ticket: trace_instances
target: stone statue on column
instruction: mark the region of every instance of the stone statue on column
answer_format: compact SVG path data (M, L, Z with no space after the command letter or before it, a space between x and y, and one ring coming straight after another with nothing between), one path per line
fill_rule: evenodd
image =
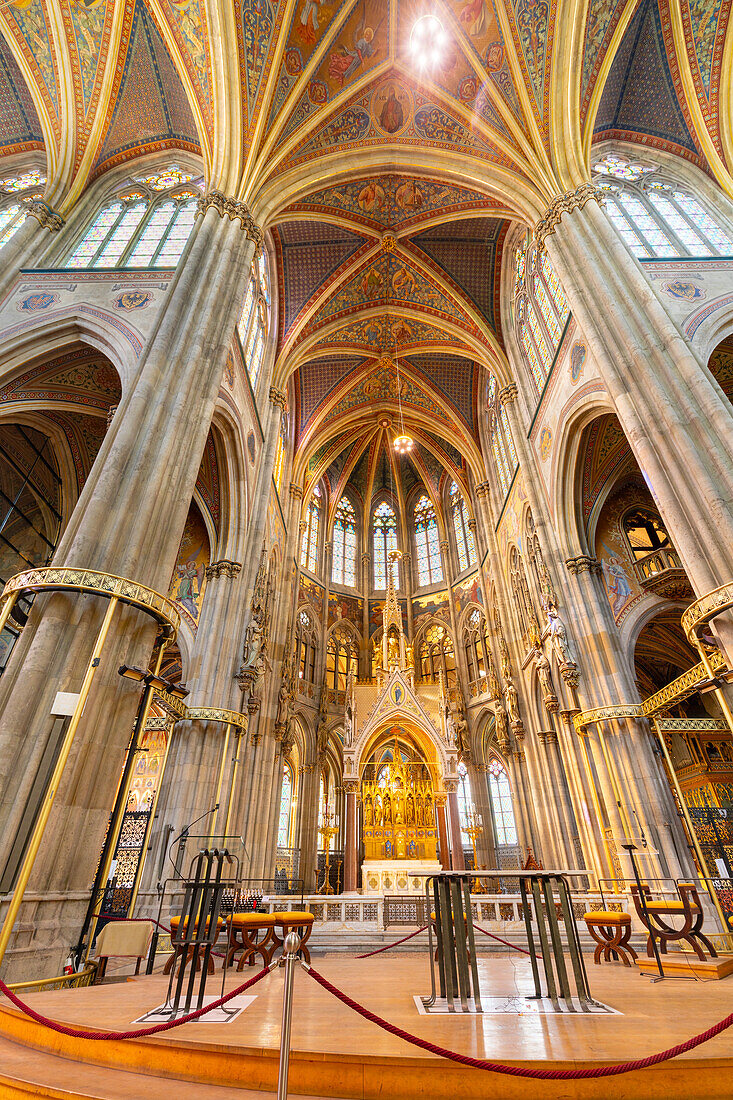
M532 652L538 679L542 688L544 705L548 712L557 711L559 708L559 702L552 683L551 670L549 661L539 646L536 646Z
M549 637L551 645L556 657L561 675L566 682L577 684L577 663L571 649L566 629L554 602L548 600L545 604L547 622L543 634L543 639Z

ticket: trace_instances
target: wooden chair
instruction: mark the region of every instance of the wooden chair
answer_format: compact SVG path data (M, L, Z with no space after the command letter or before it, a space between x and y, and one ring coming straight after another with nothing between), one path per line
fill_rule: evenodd
M668 943L682 939L689 944L702 961L706 957L699 944L703 944L713 959L718 956L712 944L702 932L703 912L696 886L691 883L679 883L677 887L679 899L661 900L652 897L650 888L645 884L641 884L641 892L635 884L630 886L637 913L648 933L647 946L647 956L653 957L652 937L658 939L660 951L666 953ZM666 919L671 916L680 916L684 919L682 927L676 929ZM642 894L644 899L648 920L642 904Z
M631 918L628 913L608 911L590 911L585 913L583 918L590 934L597 945L594 954L594 963L600 966L601 956L607 961L620 959L626 967L631 967L630 955L635 961L638 955L629 943L631 932Z
M187 941L185 935L187 928L187 921L183 921L183 925L181 929L181 917L171 917L170 921L171 931L171 943L174 950L167 960L163 970L163 974L169 974L181 959L181 965L185 967L194 955L194 946ZM210 954L208 965L208 973L214 973L214 961ZM222 919L218 917L217 924L217 938L220 933L224 923ZM208 930L210 917L206 917L206 930ZM197 970L200 966L200 959L197 959Z
M271 914L275 919L273 931L273 945L270 957L271 959L278 949L283 947L287 935L292 931L297 931L301 938L300 950L306 962L310 964L310 954L308 948L305 946L311 935L314 919L314 914L307 911L282 911ZM282 936L279 935L278 930L282 930Z
M241 952L237 968L240 972L247 963L254 965L257 955L262 956L263 966L269 965L276 946L273 941L276 919L274 915L249 912L245 913L232 913L230 919L231 939L225 962L227 968L231 965L237 953ZM260 939L260 933L265 935Z
M100 982L105 976L109 957L136 958L135 976L139 974L141 960L147 955L153 931L153 922L143 919L138 920L132 919L123 921L114 921L106 924L96 938L96 955L99 960L95 982Z

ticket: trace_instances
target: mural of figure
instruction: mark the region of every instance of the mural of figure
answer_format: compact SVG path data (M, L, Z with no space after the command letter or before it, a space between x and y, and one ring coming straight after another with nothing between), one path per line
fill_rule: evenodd
M488 15L485 0L468 0L460 13L459 19L462 25L471 37L479 36L486 31L488 23Z
M396 96L394 86L390 86L388 92L388 96L382 107L379 117L379 122L382 129L389 134L393 134L403 126L404 120L404 111L402 106Z
M319 29L318 14L318 10L322 5L325 0L305 0L301 12L299 21L303 37L310 45L316 42Z
M602 564L607 576L606 580L609 592L612 598L611 603L614 616L618 614L631 596L631 590L626 571L622 562L617 556L612 555Z
M408 210L420 208L424 201L422 192L418 184L415 180L408 180L400 183L397 187L395 193L395 199L399 210Z
M378 183L370 179L361 189L357 198L358 205L363 212L371 212L374 210L380 210L384 204L386 196L384 188Z
M344 83L350 79L375 53L376 48L373 44L375 32L372 27L364 27L352 49L342 43L338 50L332 53L329 60L329 77L338 84L340 88L344 88Z

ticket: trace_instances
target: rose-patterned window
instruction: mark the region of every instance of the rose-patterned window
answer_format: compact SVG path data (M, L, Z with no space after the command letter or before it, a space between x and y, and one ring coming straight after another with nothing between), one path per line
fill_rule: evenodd
M201 195L201 180L175 166L165 172L147 177L136 177L132 186L124 187L99 210L78 241L64 264L66 268L84 269L95 268L125 268L140 269L175 268L181 258L195 221L198 200Z
M672 181L654 164L644 164L619 155L609 154L592 165L595 183L604 193L606 214L633 255L642 258L733 256L733 229L723 226L710 210L686 188Z
M28 217L28 202L42 199L46 178L45 173L38 170L30 170L0 179L0 249L13 236Z

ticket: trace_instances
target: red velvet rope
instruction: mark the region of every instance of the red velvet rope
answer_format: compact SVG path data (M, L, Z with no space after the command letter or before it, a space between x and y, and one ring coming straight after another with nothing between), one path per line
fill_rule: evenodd
M408 941L427 929L427 924L416 931L399 940L380 948L365 954L357 955L356 959L362 959L370 957L391 949L399 945Z
M477 925L474 925L474 929L488 936L504 945L529 956L533 953L528 950L486 930ZM539 954L535 954L535 958L540 959L543 957Z
M90 1031L71 1027L43 1016L19 999L15 993L0 979L0 991L22 1012L39 1023L58 1033L77 1038L93 1040L119 1040L140 1038L166 1031L197 1019L209 1012L220 1007L258 982L267 975L275 964L271 964L246 982L212 1003L182 1017L134 1031L115 1032L111 1031Z
M436 1055L469 1067L507 1075L544 1080L574 1080L614 1076L649 1067L671 1059L689 1051L708 1041L733 1025L733 1013L700 1034L667 1050L639 1059L619 1064L568 1070L538 1069L508 1065L475 1058L452 1051L415 1036L384 1020L339 990L312 967L306 967L307 971L319 985L360 1015L388 1032L409 1043Z

